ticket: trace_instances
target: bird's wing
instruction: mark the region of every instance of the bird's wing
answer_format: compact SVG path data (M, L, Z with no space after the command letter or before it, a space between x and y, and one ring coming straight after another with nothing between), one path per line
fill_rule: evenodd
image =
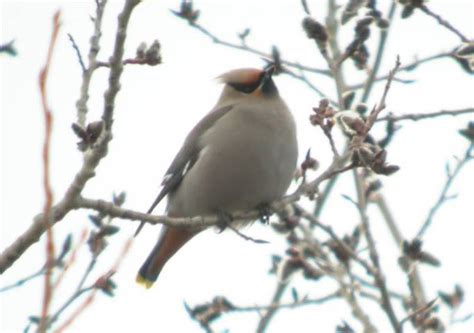
M233 109L233 105L228 105L216 109L207 114L191 131L188 135L183 145L175 157L165 174L162 184L162 189L147 212L149 215L163 198L169 193L177 188L186 174L192 167L197 160L199 153L203 148L199 143L199 138L223 116ZM144 226L145 222L141 222L135 233L135 237Z

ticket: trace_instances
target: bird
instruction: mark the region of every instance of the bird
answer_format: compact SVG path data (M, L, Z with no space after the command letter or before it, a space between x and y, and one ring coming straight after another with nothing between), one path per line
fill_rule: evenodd
M249 68L235 69L221 75L217 79L225 85L215 107L201 119L190 132L165 174L160 192L147 213L150 214L162 199L167 196L167 215L171 217L186 217L216 214L223 212L229 213L238 210L250 210L270 203L284 196L293 178L296 167L298 152L296 124L292 114L280 94L273 80L274 66L267 66L263 69ZM136 281L147 288L151 287L170 258L186 243L205 228L173 227L163 225L158 241L139 270ZM140 231L144 224L142 221L135 235Z

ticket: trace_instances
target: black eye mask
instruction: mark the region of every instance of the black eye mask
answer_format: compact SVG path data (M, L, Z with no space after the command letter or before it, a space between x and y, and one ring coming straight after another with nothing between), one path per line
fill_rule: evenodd
M263 77L263 72L259 77L257 81L250 83L229 83L229 85L238 91L247 94L249 94L255 91L259 86Z
M265 79L266 72L262 72L257 81L250 83L229 83L229 85L238 91L247 94L249 94L253 92L259 87L263 80L266 80L262 87L262 91L264 95L268 96L272 96L279 93L271 77Z

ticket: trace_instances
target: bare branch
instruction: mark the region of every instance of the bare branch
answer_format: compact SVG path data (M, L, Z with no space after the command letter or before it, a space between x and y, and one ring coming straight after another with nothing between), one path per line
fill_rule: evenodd
M391 324L395 332L401 333L402 329L399 320L398 320L393 307L388 289L386 285L385 278L382 272L378 254L373 236L370 228L369 219L366 212L367 205L365 201L365 197L362 182L362 177L354 169L354 175L356 186L358 199L357 206L362 222L363 230L369 249L369 253L372 263L375 268L374 276L375 283L379 289L382 299L381 306L388 317Z
M134 239L128 239L125 243L111 268L106 273L101 275L91 286L83 288L78 288L56 313L51 319L50 323L52 323L58 319L63 311L65 310L84 293L90 292L89 296L84 301L71 315L56 331L55 329L55 333L59 333L64 331L91 305L95 298L97 291L107 291L113 283L111 280L112 276L117 272L120 266L130 249ZM82 282L81 280L79 287L81 286Z
M336 291L325 296L318 298L305 298L294 302L288 303L273 303L269 305L241 306L233 308L232 311L239 312L246 312L257 311L268 310L276 308L280 309L301 307L302 306L314 305L318 305L340 297L340 292Z
M443 52L435 54L424 58L416 59L412 62L405 65L399 67L398 72L407 71L412 71L420 65L428 63L432 61L453 56L453 51L449 52ZM355 90L360 89L365 87L366 84L365 81L362 83L348 86L348 90ZM374 78L374 82L384 81L388 79L390 73ZM394 77L393 80L394 82L411 83L414 81L412 80L403 80L399 78Z
M267 309L267 310L260 319L257 326L256 331L258 333L264 333L270 322L273 317L280 308L279 306L275 306ZM280 300L288 286L288 281L286 280L284 281L278 281L277 287L274 294L271 304L279 305Z
M110 202L99 200L89 199L81 197L77 197L73 202L74 209L78 209L82 208L91 209L107 214L113 217L137 221L143 221L152 224L162 224L177 227L206 227L216 225L220 221L217 215L174 218L167 216L157 216L122 208ZM344 172L350 169L349 167L340 168L341 161L344 161L348 158L344 155L339 158L334 156L333 161L329 167L311 182L303 184L294 192L280 200L270 203L270 208L275 212L282 212L288 204L298 201L304 195L310 195L314 194L321 183L340 173ZM261 211L257 210L251 210L249 211L239 211L229 212L233 221L246 221L258 219L261 215Z
M456 116L464 114L474 113L474 108L463 108L465 109L451 110L443 110L435 112L422 114L414 114L396 115L390 114L383 117L377 118L376 122L383 121L392 121L396 122L397 121L410 120L415 121L443 116Z
M399 60L399 57L397 56L395 67L391 70L387 79L386 85L384 91L380 100L378 104L372 111L367 118L366 122L366 126L365 133L367 135L369 131L372 127L376 120L380 112L384 110L386 106L385 102L386 100L387 95L394 77L401 64Z
M473 159L472 153L474 149L474 142L471 142L464 155L462 159L458 160L458 161L453 171L447 171L447 179L437 200L433 206L430 210L427 217L425 221L418 232L416 238L422 238L426 232L428 228L432 225L434 217L437 212L442 206L444 203L450 199L447 194L451 186L456 178L459 174L462 169L469 161Z
M190 26L191 27L199 31L211 39L214 43L231 48L236 49L255 54L267 59L271 59L272 55L248 46L249 45L243 44L237 44L229 42L222 40L215 35L199 24L195 22L189 22ZM285 60L281 60L281 63L287 66L303 70L309 72L330 76L330 71L322 69L314 68L309 66L303 65L299 63Z
M91 153L86 154L81 170L77 173L74 180L71 184L62 200L52 207L51 213L54 224L59 221L73 209L84 208L93 209L107 214L113 217L132 220L141 220L154 224L159 223L172 226L195 227L216 225L218 221L217 216L200 216L188 218L171 218L167 216L155 216L121 208L108 201L87 199L80 197L80 193L88 180L94 176L94 170L106 153L105 149L110 138L105 137ZM42 213L35 217L33 224L0 255L0 274L6 270L33 244L38 241L45 230ZM341 161L346 161L348 157L343 155L339 158L334 158L330 166L314 180L309 183L301 185L295 192L270 206L274 211L278 212L284 209L288 203L296 202L303 195L314 194L321 182L349 169L347 168L339 168ZM259 218L261 212L257 210L245 212L232 212L232 220L253 220Z
M364 84L364 91L361 100L362 103L366 103L371 92L372 88L374 84L382 61L387 39L389 35L390 27L395 13L397 2L393 1L389 10L388 16L388 20L389 24L387 28L380 31L380 36L377 48L377 51L375 61L367 79Z
M401 232L399 227L396 222L391 212L384 196L380 193L378 193L375 200L377 207L384 218L385 222L386 222L396 246L400 249L404 239ZM412 278L413 293L420 304L426 303L426 298L424 289L419 272L417 266L413 267Z
M10 284L0 288L0 293L19 287L31 280L44 274L45 272L45 267L42 267L42 268L34 273L23 278L19 280L14 283Z
M454 33L463 41L461 42L469 42L469 39L463 35L460 31L453 27L448 21L432 11L424 4L423 4L418 8L426 14L436 19L438 23Z
M338 237L331 227L320 222L314 215L310 214L300 206L297 204L294 205L301 211L302 217L308 220L312 224L318 227L326 232L337 244L341 248L355 261L361 265L366 271L370 275L375 275L376 273L373 267L358 255L344 242Z
M47 93L46 86L50 67L52 62L52 58L60 27L60 11L56 11L53 20L53 29L48 51L46 63L40 73L39 80L42 106L45 122L45 136L42 155L43 163L43 186L46 199L43 210L43 227L47 230L46 253L46 260L44 280L44 293L42 307L42 313L38 331L41 332L46 332L47 328L47 319L53 292L51 277L55 254L55 246L53 237L51 211L53 203L53 195L50 180L50 144L51 140L53 116L47 101Z
M104 109L102 117L107 132L111 131L115 104L115 99L120 89L120 85L119 80L123 71L123 63L122 65L124 50L124 46L127 33L127 28L132 11L137 4L141 1L139 0L127 0L122 12L118 17L118 21L117 34L116 32L113 54L110 60L110 64L109 85L104 95Z
M79 63L81 67L83 75L86 71L86 68L83 60L81 52L72 34L69 33L67 34L70 41L74 50L75 50Z
M336 105L337 103L329 98L327 95L318 88L309 80L305 74L303 69L300 68L300 74L298 74L294 72L287 69L283 69L283 73L291 77L304 83L312 90L321 97L323 98L327 98L331 103L331 104Z
M77 113L77 123L84 128L86 124L86 119L88 111L87 102L89 98L89 88L93 73L96 68L96 62L97 56L100 50L100 39L102 34L101 29L103 15L107 0L96 0L96 14L94 20L94 29L92 37L90 39L90 45L88 57L88 66L83 73L79 99L76 103Z
M227 224L225 227L229 229L239 236L245 240L253 242L259 244L268 244L269 242L265 240L261 239L257 239L247 235L241 232L231 224Z
M125 32L133 9L139 2L139 0L127 0L123 10L119 17L119 27L117 33L111 64L109 79L109 88L104 96L105 104L103 118L106 125L106 131L93 149L85 155L82 166L67 190L65 195L56 205L52 206L50 211L51 221L51 225L63 219L75 206L76 201L88 180L92 178L95 174L95 169L107 152L108 144L111 138L111 131L114 102L120 87L119 82L122 71L122 60L125 37ZM33 222L28 229L9 246L4 250L0 256L0 274L7 270L27 249L39 239L46 230L44 223L44 214L40 214L35 217Z

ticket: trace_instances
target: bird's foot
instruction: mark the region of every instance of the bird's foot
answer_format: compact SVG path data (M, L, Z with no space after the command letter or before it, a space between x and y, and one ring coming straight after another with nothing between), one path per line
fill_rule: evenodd
M217 216L218 218L217 225L219 232L222 232L223 231L230 225L233 220L233 218L231 214L223 210L219 210L221 209L217 210Z
M269 224L269 222L270 218L273 213L273 209L272 209L270 204L266 203L258 206L257 208L260 214L259 220L264 224Z

